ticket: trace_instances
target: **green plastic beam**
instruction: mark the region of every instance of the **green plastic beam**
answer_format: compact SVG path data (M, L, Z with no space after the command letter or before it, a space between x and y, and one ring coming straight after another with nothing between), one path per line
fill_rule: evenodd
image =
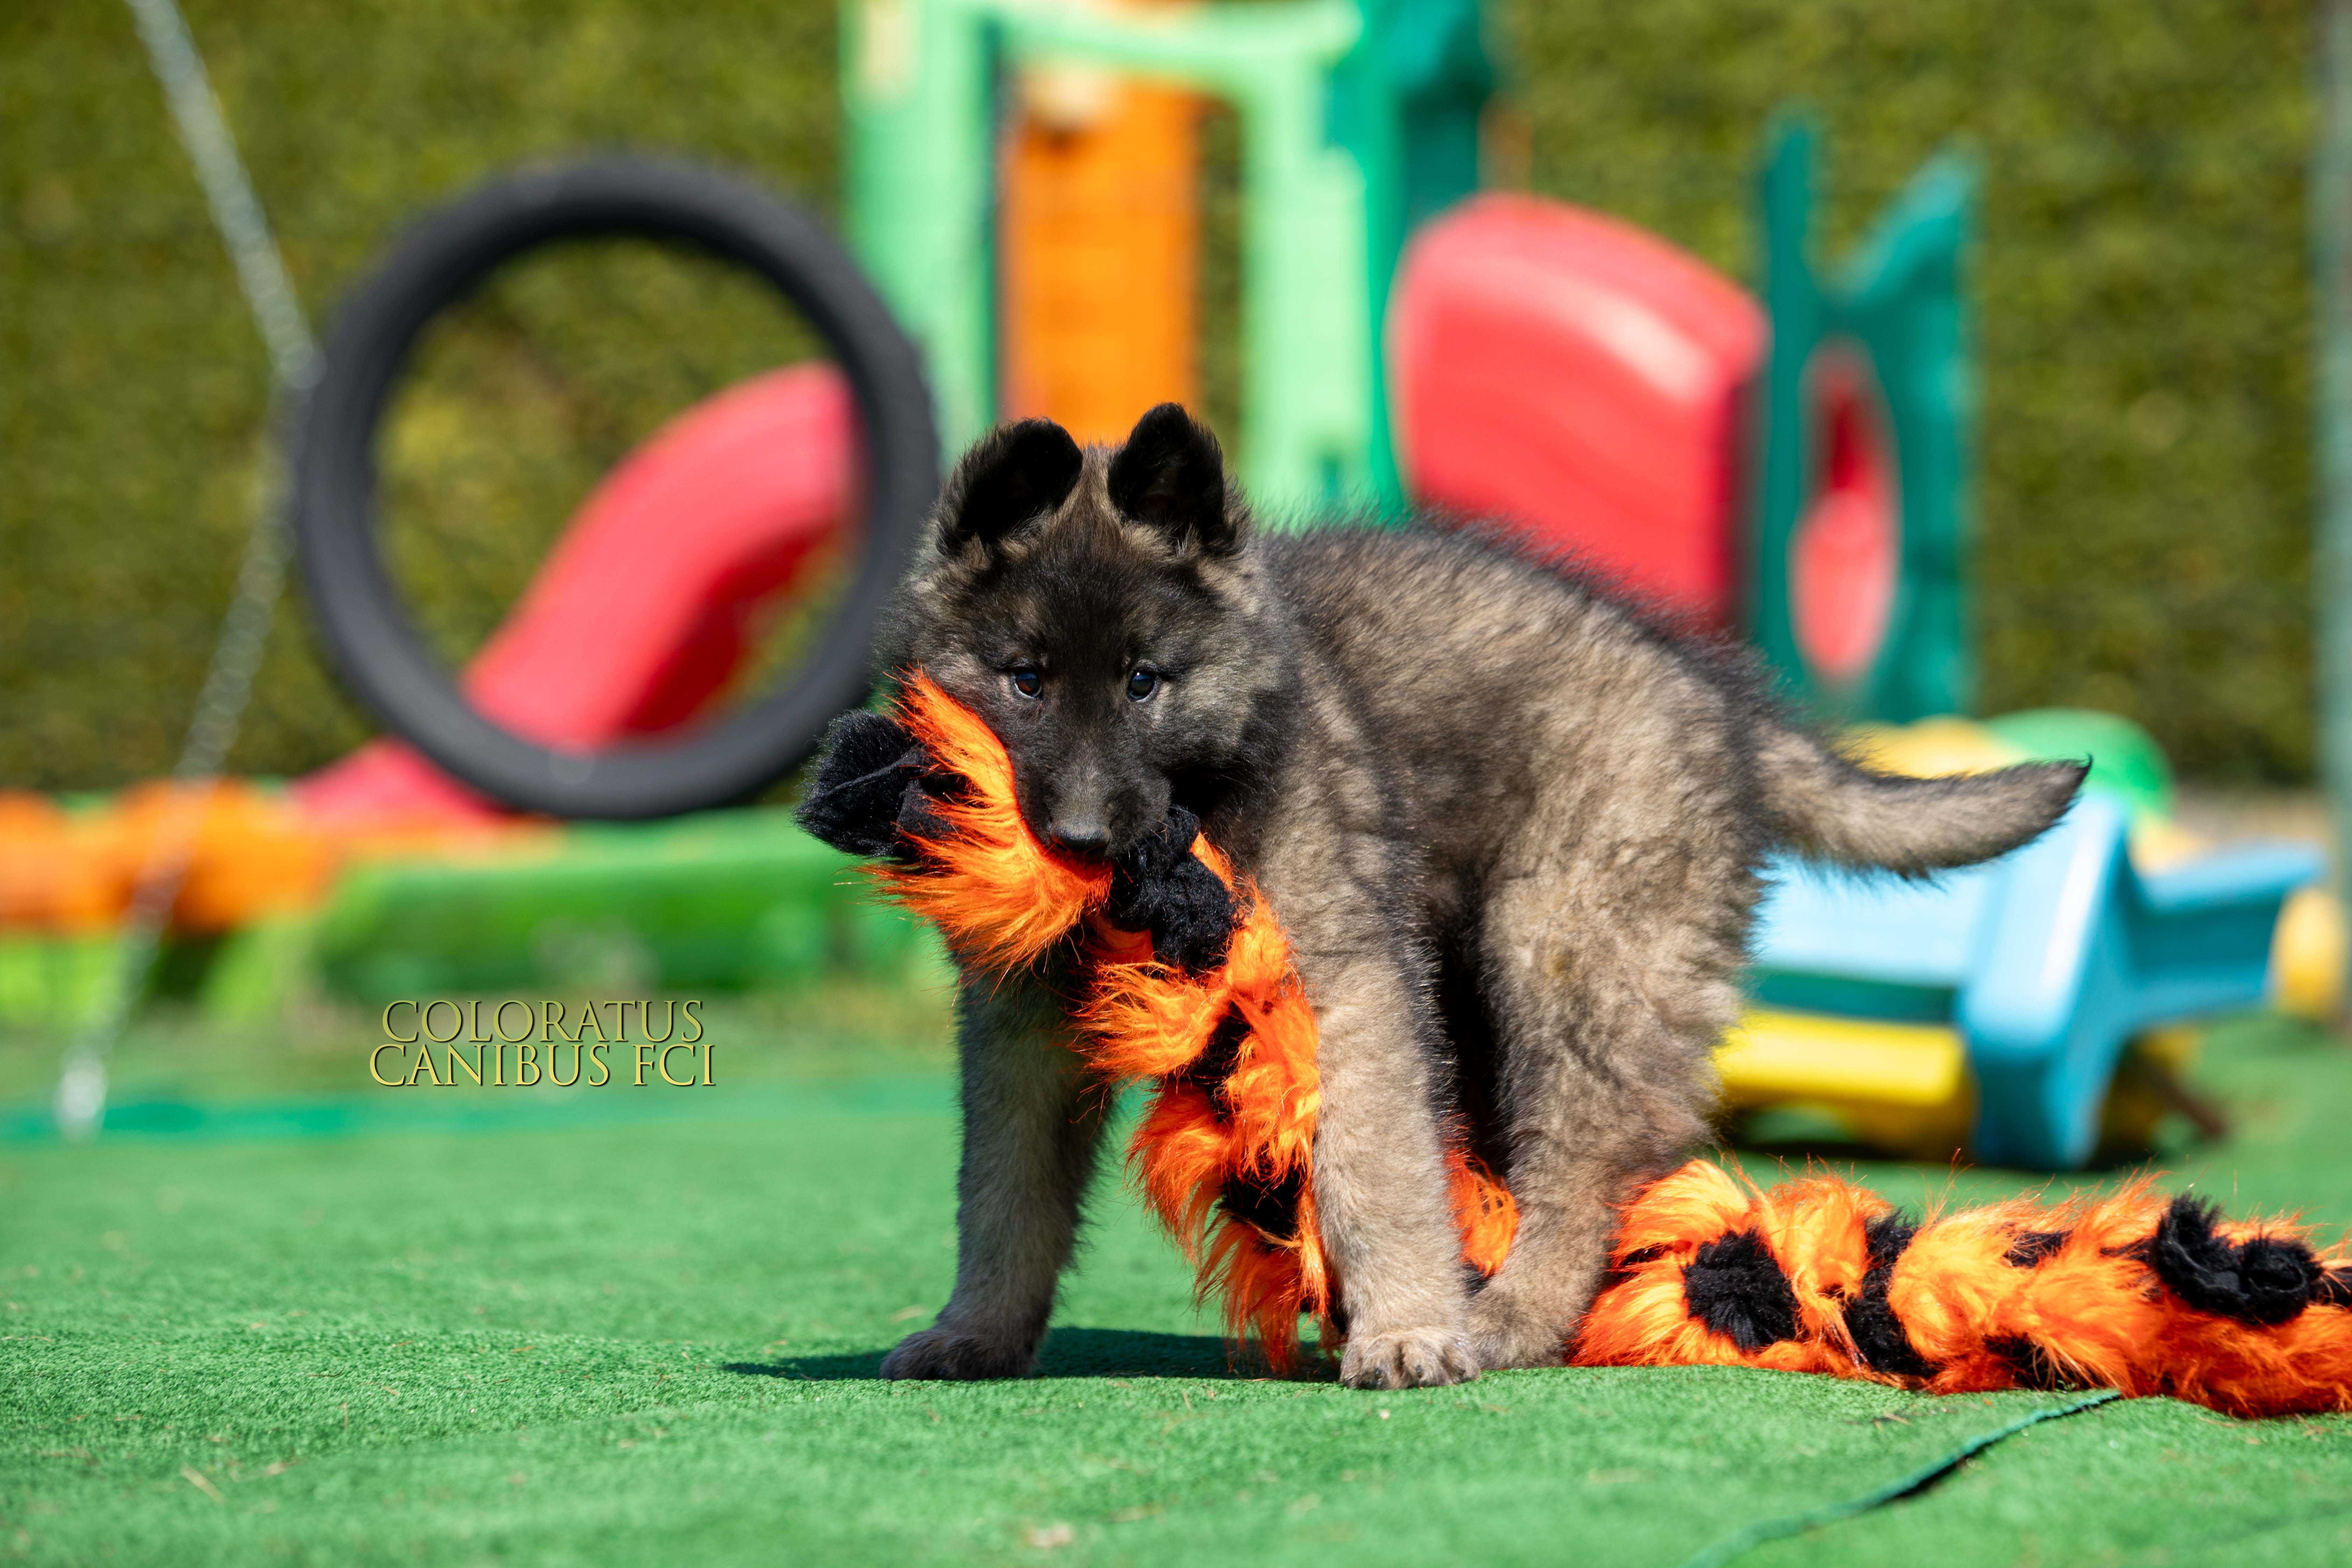
M1764 298L1772 332L1763 396L1762 460L1756 496L1749 586L1750 634L1793 694L1831 716L1895 722L1969 710L1976 688L1966 572L1974 389L1960 269L1970 229L1973 178L1966 165L1948 157L1930 163L1882 215L1866 240L1833 278L1822 278L1811 258L1815 135L1802 120L1785 119L1777 126L1759 183L1765 242ZM1790 549L1817 481L1822 443L1805 395L1807 379L1824 350L1846 352L1869 371L1894 448L1899 521L1898 576L1885 636L1871 665L1851 683L1833 683L1808 664L1796 639Z

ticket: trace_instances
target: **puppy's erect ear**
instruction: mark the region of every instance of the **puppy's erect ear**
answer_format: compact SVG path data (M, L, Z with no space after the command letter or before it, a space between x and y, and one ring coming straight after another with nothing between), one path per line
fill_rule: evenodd
M1164 403L1145 413L1113 461L1108 475L1109 499L1124 515L1160 531L1181 547L1214 554L1231 554L1242 542L1238 518L1228 510L1222 453L1215 437L1174 403Z
M1081 474L1081 451L1068 433L1052 420L1032 419L1001 426L978 442L961 462L948 488L941 548L951 552L973 539L992 546L1036 518L1057 508L1068 495Z

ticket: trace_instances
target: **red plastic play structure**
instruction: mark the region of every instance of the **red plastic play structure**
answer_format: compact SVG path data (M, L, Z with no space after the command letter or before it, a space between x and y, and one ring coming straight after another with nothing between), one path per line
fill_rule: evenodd
M1420 229L1402 261L1389 322L1401 468L1416 500L1451 512L1495 520L1580 561L1648 599L1727 630L1738 625L1749 528L1743 471L1769 332L1765 314L1747 290L1655 236L1604 216L1531 196L1490 194L1466 202ZM1812 664L1837 679L1853 679L1882 644L1895 593L1898 545L1892 444L1864 366L1825 355L1806 392L1825 440L1821 485L1794 539L1792 595L1799 643Z
M1741 496L1737 483L1744 402L1761 360L1766 331L1762 311L1745 291L1658 237L1611 218L1534 197L1497 195L1476 197L1423 227L1409 247L1400 269L1390 321L1400 464L1408 489L1425 505L1509 524L1541 542L1568 548L1633 589L1729 626L1738 611Z
M834 539L842 519L859 515L856 422L848 387L831 365L799 365L769 373L726 389L670 420L600 483L539 572L523 600L466 669L462 689L485 715L538 741L588 748L684 724L722 690L745 656L759 613L804 575ZM494 814L498 809L442 773L402 742L380 740L293 785L292 794L309 816L323 819Z
M1849 357L1832 352L1819 359L1806 394L1814 400L1820 428L1824 434L1820 488L1800 521L1792 541L1790 569L1796 638L1809 664L1840 684L1860 679L1887 632L1899 570L1898 506L1891 438L1872 394L1868 370Z

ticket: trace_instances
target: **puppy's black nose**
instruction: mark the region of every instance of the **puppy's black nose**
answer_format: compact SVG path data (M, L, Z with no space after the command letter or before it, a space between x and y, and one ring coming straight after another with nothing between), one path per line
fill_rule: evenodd
M1108 831L1105 824L1093 820L1057 821L1051 826L1049 837L1054 847L1066 853L1089 857L1100 857L1107 853L1109 842Z

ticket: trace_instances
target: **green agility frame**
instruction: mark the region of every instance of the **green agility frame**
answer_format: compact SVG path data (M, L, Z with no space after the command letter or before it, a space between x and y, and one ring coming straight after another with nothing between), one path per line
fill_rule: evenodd
M843 9L844 81L849 135L848 227L857 251L927 355L943 437L951 448L976 437L997 416L992 207L995 184L998 75L1009 64L1042 59L1083 61L1213 93L1239 110L1244 133L1244 413L1239 465L1251 495L1279 515L1369 501L1394 510L1402 497L1390 445L1381 328L1396 259L1411 225L1476 187L1477 118L1492 81L1474 0L1316 0L1269 5L1216 5L1147 15L1075 9L1029 0L862 0Z
M1821 276L1810 258L1815 138L1809 123L1792 119L1778 126L1759 182L1765 247L1763 294L1772 329L1763 394L1761 464L1755 494L1749 606L1751 636L1795 694L1835 716L1895 721L1970 710L1975 685L1965 566L1969 478L1969 436L1974 396L1959 268L1970 226L1973 179L1965 166L1948 157L1927 164L1881 216L1868 238L1832 279ZM1865 367L1895 468L1898 564L1885 631L1864 669L1842 681L1815 668L1799 646L1791 552L1807 507L1820 488L1825 447L1807 379L1832 354Z

